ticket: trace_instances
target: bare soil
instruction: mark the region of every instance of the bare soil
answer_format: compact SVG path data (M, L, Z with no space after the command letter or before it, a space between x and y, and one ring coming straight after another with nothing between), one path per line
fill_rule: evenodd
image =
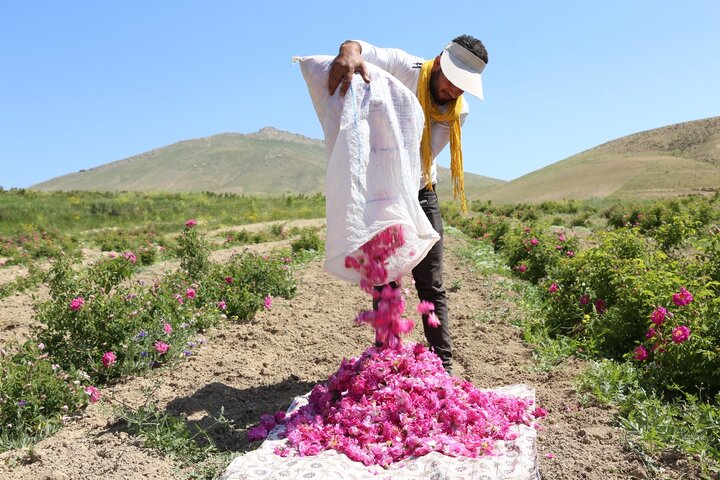
M173 369L156 370L150 377L134 378L102 389L103 401L93 404L61 430L30 449L0 453L0 479L109 479L186 478L193 467L182 467L172 459L144 446L142 439L128 435L113 414L113 406L124 404L136 408L151 398L169 413L185 418L189 425L207 428L218 448L227 453L244 452L255 447L244 439L245 429L257 420L261 413L285 410L294 397L305 393L338 369L342 358L357 356L373 342L373 333L368 326L357 327L352 322L359 309L369 308L370 300L357 286L340 281L323 271L321 261L316 261L296 272L299 280L297 296L291 300L275 299L271 310L261 311L253 321L242 323L226 322L207 335L207 342L185 362ZM513 321L525 314L500 277L477 275L453 253L464 243L460 237L446 236L445 286L456 282L461 288L448 292L455 359L454 373L483 389L522 383L535 388L537 402L549 412L537 439L542 479L591 479L700 478L684 459L670 456L661 463L664 471L652 476L629 446L624 432L615 426L612 410L601 406L582 406L572 380L585 367L582 361L573 358L552 371L541 371ZM30 293L0 300L0 345L9 338L26 339L33 325ZM221 411L235 423L235 428L213 424ZM158 276L169 265L156 265L141 274L147 277ZM212 259L220 261L243 248L215 252ZM0 284L20 272L0 268ZM420 328L415 328L408 341L424 341ZM252 246L256 251L267 251L283 242Z

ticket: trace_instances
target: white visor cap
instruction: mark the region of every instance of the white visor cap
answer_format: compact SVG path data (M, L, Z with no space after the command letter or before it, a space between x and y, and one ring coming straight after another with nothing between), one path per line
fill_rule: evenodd
M450 82L458 88L475 96L482 100L483 96L482 79L481 74L485 67L485 62L469 51L457 43L451 42L443 49L440 60L441 67L444 74Z

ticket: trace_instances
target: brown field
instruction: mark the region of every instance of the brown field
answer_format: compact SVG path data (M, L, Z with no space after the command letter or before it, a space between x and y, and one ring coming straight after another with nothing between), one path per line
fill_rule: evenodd
M141 440L124 433L113 417L112 406L123 404L138 407L146 401L146 390L151 389L161 409L185 418L189 424L208 427L221 410L240 427L252 422L262 413L286 409L293 397L303 394L337 370L343 357L357 356L370 345L374 337L369 327L356 327L352 322L359 308L368 308L370 299L356 286L337 280L323 271L319 260L298 272L298 295L290 300L276 299L271 310L260 312L254 321L242 323L226 322L209 334L205 346L177 368L156 370L150 377L134 378L103 388L103 400L91 406L59 432L37 444L31 456L28 451L10 451L0 455L0 479L106 479L184 478L189 471L178 466L173 460L143 446ZM456 291L448 292L455 352L455 374L484 389L522 383L534 387L538 404L549 410L538 437L538 454L543 479L651 479L637 455L628 446L625 432L615 427L612 411L603 407L582 405L572 381L585 365L575 358L549 372L537 369L530 346L522 341L521 331L510 323L524 314L515 302L517 298L500 276L479 276L452 254L464 243L460 237L446 236L446 286L459 279L463 285ZM31 294L22 294L0 300L0 329L2 340L26 338L33 324ZM220 451L243 452L252 447L245 441L244 430L230 431L224 427L209 430ZM696 478L685 461L669 456L660 463L665 469L662 478ZM0 284L12 279L21 269L0 268ZM158 276L170 266L159 264L140 274L146 277ZM241 248L214 252L214 261L221 261ZM259 251L270 251L277 243L252 246ZM416 328L409 341L424 341Z

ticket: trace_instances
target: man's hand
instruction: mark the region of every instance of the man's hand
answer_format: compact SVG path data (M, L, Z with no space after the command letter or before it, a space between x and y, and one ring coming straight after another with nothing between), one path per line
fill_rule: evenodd
M362 58L360 45L356 42L350 41L341 44L339 53L332 62L330 69L328 81L328 87L329 95L333 95L339 84L340 86L340 95L344 97L351 84L353 74L358 72L366 83L370 83L370 76L365 62Z

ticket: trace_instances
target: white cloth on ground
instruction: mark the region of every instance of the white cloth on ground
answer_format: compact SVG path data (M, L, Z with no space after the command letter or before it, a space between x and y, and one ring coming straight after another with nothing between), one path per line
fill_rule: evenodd
M387 469L377 466L365 466L334 450L325 450L314 456L298 456L282 457L274 453L274 448L285 445L285 440L280 438L285 426L277 426L257 449L240 455L233 460L223 474L220 480L279 480L302 479L325 480L377 480L382 479L405 480L540 480L539 467L537 460L537 431L530 426L518 425L517 429L518 437L511 441L498 441L495 446L495 455L475 458L463 457L450 457L436 452L417 458L409 458L391 465ZM499 395L535 399L535 391L531 387L521 384L491 390ZM296 397L288 410L288 415L306 403L308 395Z
M388 279L393 280L410 272L426 255L439 238L418 202L417 178L420 172L420 144L424 120L421 107L414 94L398 80L378 67L368 65L373 80L367 85L359 75L354 75L350 88L344 97L339 95L339 88L331 97L327 90L329 70L333 57L327 56L297 57L315 109L323 129L328 160L326 183L326 221L327 225L325 270L342 279L357 283L360 279L360 272L345 267L345 256L357 254L361 246L390 226L401 225L404 231L405 244L387 261Z

